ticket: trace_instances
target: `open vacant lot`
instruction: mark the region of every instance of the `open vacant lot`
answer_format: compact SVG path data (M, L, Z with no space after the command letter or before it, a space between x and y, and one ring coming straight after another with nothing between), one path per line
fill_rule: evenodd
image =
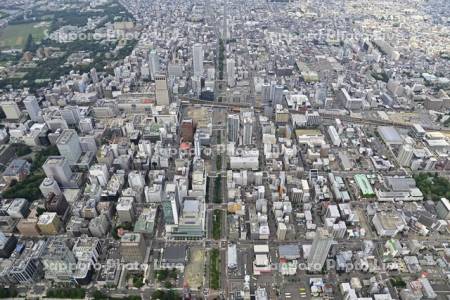
M188 264L185 270L185 282L189 285L191 289L196 290L203 285L204 264L205 262L205 253L204 249L198 248L191 248L190 259Z

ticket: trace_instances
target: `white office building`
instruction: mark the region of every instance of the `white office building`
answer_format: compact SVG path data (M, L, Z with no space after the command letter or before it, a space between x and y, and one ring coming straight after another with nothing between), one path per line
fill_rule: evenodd
M149 60L150 74L152 79L155 79L155 77L160 71L160 64L159 57L156 50L152 50L149 54Z
M203 64L204 56L203 49L202 45L197 43L198 44L194 44L193 49L193 72L194 76L198 77L202 77L203 73Z
M165 106L169 105L170 100L169 95L167 84L167 80L165 75L161 75L157 74L155 77L156 89L156 101L157 105Z
M235 60L232 58L228 58L226 61L227 78L227 82L229 87L234 87L236 83L235 76Z
M82 153L80 142L78 135L75 130L71 129L67 129L62 132L56 143L60 154L66 158L70 164L75 164L79 159Z
M5 101L0 103L0 105L6 117L6 119L13 120L19 120L22 114L16 102L12 101Z
M27 96L24 100L23 102L25 106L27 112L30 117L31 120L35 122L43 122L43 119L41 114L41 110L39 106L38 102L35 96Z
M402 167L410 167L411 165L411 161L413 157L414 149L410 144L404 144L400 149L397 159L399 163Z
M228 116L228 141L236 143L239 139L240 118L238 114L236 114L232 114Z
M333 238L327 230L323 228L319 228L316 232L310 252L307 261L309 271L317 271L315 272L321 271L323 267L331 247L333 243Z

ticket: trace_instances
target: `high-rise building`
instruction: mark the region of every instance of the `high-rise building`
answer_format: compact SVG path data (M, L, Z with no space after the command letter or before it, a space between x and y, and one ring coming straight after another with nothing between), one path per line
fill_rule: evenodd
M43 122L43 119L41 114L41 110L39 106L38 102L35 96L27 96L24 100L23 102L25 106L27 112L30 117L31 120L35 122Z
M30 213L27 218L21 219L17 225L17 228L22 236L30 237L32 236L36 236L40 235L39 229L37 225L38 221L38 218L36 209L32 209Z
M6 117L6 119L13 120L17 120L21 118L22 113L19 108L16 102L12 101L3 101L5 102L1 102L0 105Z
M11 254L14 250L16 246L17 242L17 238L13 235L6 237L1 231L0 234L0 258L9 258Z
M400 148L399 153L397 159L399 163L402 167L410 167L411 165L411 161L413 157L414 147L409 144L405 144Z
M226 61L227 83L228 82L228 87L234 87L236 83L235 76L235 60L232 58L228 58Z
M305 115L306 119L306 125L309 126L318 126L321 122L321 118L318 112L316 111L311 111L313 112L307 111Z
M248 117L245 117L243 120L243 135L242 144L245 145L250 145L252 144L253 126L253 119Z
M176 185L172 183L166 185L165 190L166 197L163 198L162 204L164 220L166 225L178 224L179 218L179 199L180 195L177 191Z
M329 232L324 228L319 228L316 232L311 249L307 261L309 271L313 271L318 272L322 270L331 247L333 243L333 239Z
M271 85L270 98L272 102L272 106L274 107L278 104L282 105L284 87L281 85L275 84L274 81Z
M65 106L64 108L60 110L61 117L65 120L68 125L77 125L77 127L79 123L81 118L80 108L77 106Z
M182 120L180 128L181 128L181 133L180 131L181 137L182 137L184 142L191 142L193 141L194 129L194 124L192 119L186 119Z
M47 177L54 179L62 187L71 187L75 184L71 180L73 174L71 170L68 162L66 158L62 156L49 156L43 166L43 169Z
M56 213L60 216L64 216L67 211L69 207L69 205L64 195L65 194L56 194L50 193L52 194L49 194L45 201L45 205L46 211L50 212L54 212Z
M107 186L109 179L109 174L107 166L104 164L95 164L90 167L89 171L90 179L91 183L97 184L98 183L103 188Z
M75 130L71 129L65 129L60 136L57 141L57 146L61 156L65 157L70 164L74 164L78 161L81 156L82 152L80 142L78 135Z
M293 203L301 203L303 198L303 190L298 188L295 188L295 187L291 189L290 197L290 201Z
M159 74L160 70L160 64L159 57L156 50L151 50L149 54L149 58L150 74L152 79L155 79L156 75Z
M76 258L65 240L56 238L51 238L46 245L42 254L41 258L44 268L45 278L46 280L65 281L70 281L72 277L73 272L73 268L77 262Z
M193 45L193 72L194 76L201 77L203 74L203 64L204 56L203 49L202 45L198 43Z
M90 76L92 80L93 83L97 83L99 82L99 78L97 72L95 68L92 68L90 71Z
M90 135L92 136L84 136L80 137L80 145L83 153L84 152L89 152L96 153L98 149L96 141L94 136Z
M238 142L239 138L240 118L240 116L236 114L232 114L228 116L228 141L231 142L235 143Z
M271 98L271 85L268 83L264 83L262 86L262 103L265 105L270 104Z
M104 214L102 214L92 219L91 220L89 224L89 230L92 235L96 237L101 238L106 236L110 230L110 223L107 216Z
M167 80L165 75L161 75L157 74L156 76L155 74L156 92L156 101L157 105L169 105L170 100L169 95L167 84Z
M126 233L121 237L120 244L120 253L123 259L128 262L144 262L147 248L143 235L139 233Z
M140 191L144 189L145 184L145 180L144 175L142 172L138 171L131 171L128 175L128 183L130 187L134 190L138 190Z
M59 187L57 181L52 178L50 178L46 177L42 182L39 188L43 196L46 198L51 194L61 194L61 191Z
M450 220L450 202L449 200L445 198L441 198L439 202L437 203L436 208L437 213L439 218L445 220Z
M62 227L62 225L61 218L54 212L46 212L39 216L39 217L37 225L40 231L43 235L57 235L60 231Z
M162 205L163 211L165 224L168 225L178 224L179 216L179 206L177 201L175 195L171 195L162 200Z
M116 208L117 214L121 223L133 223L135 220L135 214L134 199L133 197L125 196L127 197L123 197L119 198Z
M92 120L91 118L85 118L87 117L80 119L79 126L80 131L83 133L90 133L94 130Z

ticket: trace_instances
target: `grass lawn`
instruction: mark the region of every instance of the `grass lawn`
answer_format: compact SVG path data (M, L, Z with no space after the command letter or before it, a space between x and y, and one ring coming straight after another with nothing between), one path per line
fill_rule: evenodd
M219 240L221 236L222 212L221 210L217 209L215 209L213 213L213 228L212 233L213 239L218 240Z
M22 49L26 42L28 35L32 34L34 41L39 42L45 37L45 31L48 27L48 23L44 22L37 22L35 23L22 24L14 25L10 25L0 31L0 49Z
M210 266L209 264L210 272L210 288L217 290L220 288L220 251L215 248L211 250L210 255Z

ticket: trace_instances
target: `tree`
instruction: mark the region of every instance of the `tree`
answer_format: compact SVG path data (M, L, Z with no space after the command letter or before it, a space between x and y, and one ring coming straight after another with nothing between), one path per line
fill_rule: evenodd
M98 290L96 290L92 295L92 296L94 299L95 300L99 300L108 299L107 295L106 295L100 291Z
M37 216L39 216L43 214L45 212L46 212L45 208L39 207L37 207L36 210Z
M143 276L141 275L137 275L133 277L133 286L137 288L142 288L140 287L144 286L143 280Z
M29 34L27 38L27 40L24 47L24 51L27 52L35 52L37 49L38 48L35 42L34 41L32 34Z
M15 152L18 157L24 156L30 154L32 151L31 147L25 144L19 143L13 143L12 146Z
M62 288L58 289L51 289L47 291L47 297L50 298L57 298L76 299L84 299L85 297L86 292L84 289L80 288Z
M11 288L0 288L0 298L13 298L17 296L17 291Z

